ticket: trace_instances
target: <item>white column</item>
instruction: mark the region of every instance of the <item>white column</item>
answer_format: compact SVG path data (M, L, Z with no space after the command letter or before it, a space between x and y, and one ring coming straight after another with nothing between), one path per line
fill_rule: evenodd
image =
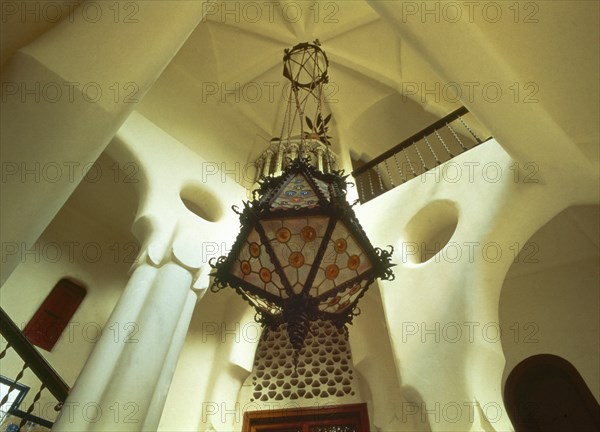
M280 174L282 169L283 155L285 151L284 147L280 142L277 146L276 157L275 175L279 175Z
M197 295L191 291L192 273L177 264L169 261L158 268L146 263L136 269L109 320L102 335L75 384L53 428L54 431L120 431L155 431L157 427L178 356L185 338Z
M290 157L292 161L296 159L298 155L299 145L296 143L290 143L288 147L288 151L290 155Z
M256 164L256 170L255 183L259 181L261 176L264 164L264 160L261 156L261 158L257 159Z
M317 163L317 169L322 172L325 172L323 164L323 150L321 147L317 146L314 151L316 155Z
M196 304L198 300L199 294L190 290L189 289L185 303L181 314L166 358L151 402L149 407L148 412L141 430L150 430L155 431L159 424L163 411L170 386L175 370L188 330L191 318ZM204 290L200 295L204 295Z
M270 175L270 167L273 154L273 152L269 149L268 149L264 152L265 158L265 163L263 167L263 175L266 176Z

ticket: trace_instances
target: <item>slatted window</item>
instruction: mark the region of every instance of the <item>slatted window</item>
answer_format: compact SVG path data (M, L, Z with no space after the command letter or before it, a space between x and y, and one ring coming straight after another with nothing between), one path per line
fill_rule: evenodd
M66 327L86 295L86 291L84 287L68 279L61 279L46 298L23 330L24 335L35 345L50 352Z

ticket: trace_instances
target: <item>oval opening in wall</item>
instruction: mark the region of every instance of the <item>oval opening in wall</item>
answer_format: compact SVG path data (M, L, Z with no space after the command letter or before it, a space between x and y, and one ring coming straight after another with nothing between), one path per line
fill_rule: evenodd
M223 209L218 199L209 192L197 186L189 185L184 187L180 193L180 198L187 209L199 217L207 221L215 222L221 218L223 214Z
M447 200L437 200L428 204L414 215L405 227L404 243L402 247L403 261L418 264L426 262L433 258L437 254L448 244L458 225L458 209L454 202Z

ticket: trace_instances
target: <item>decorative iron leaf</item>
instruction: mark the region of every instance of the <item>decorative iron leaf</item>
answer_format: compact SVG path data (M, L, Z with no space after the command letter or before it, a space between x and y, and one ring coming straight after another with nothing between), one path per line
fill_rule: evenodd
M313 128L313 124L311 120L307 115L306 117L306 122L308 126L312 131Z

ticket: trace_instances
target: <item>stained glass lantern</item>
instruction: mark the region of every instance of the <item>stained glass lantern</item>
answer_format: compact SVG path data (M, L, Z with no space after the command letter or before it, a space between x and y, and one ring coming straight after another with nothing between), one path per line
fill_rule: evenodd
M262 178L251 202L245 202L242 211L235 209L240 216L241 229L230 253L212 263L214 280L211 290L217 291L228 286L233 288L257 310L256 321L273 328L285 323L296 358L308 333L311 320L328 320L340 327L346 327L358 312L357 303L376 278L393 279L390 260L392 251L383 250L372 246L347 200L346 193L347 182L341 171L323 172L312 165L301 150L296 159L289 161L279 176L267 176ZM326 78L321 69L299 66L299 74L316 70L315 80ZM315 44L302 44L293 48L298 50L320 48ZM313 86L304 83L306 91L313 92L319 83ZM290 59L290 51L286 50L286 58ZM319 110L315 117L322 118ZM289 77L294 86L294 76Z

